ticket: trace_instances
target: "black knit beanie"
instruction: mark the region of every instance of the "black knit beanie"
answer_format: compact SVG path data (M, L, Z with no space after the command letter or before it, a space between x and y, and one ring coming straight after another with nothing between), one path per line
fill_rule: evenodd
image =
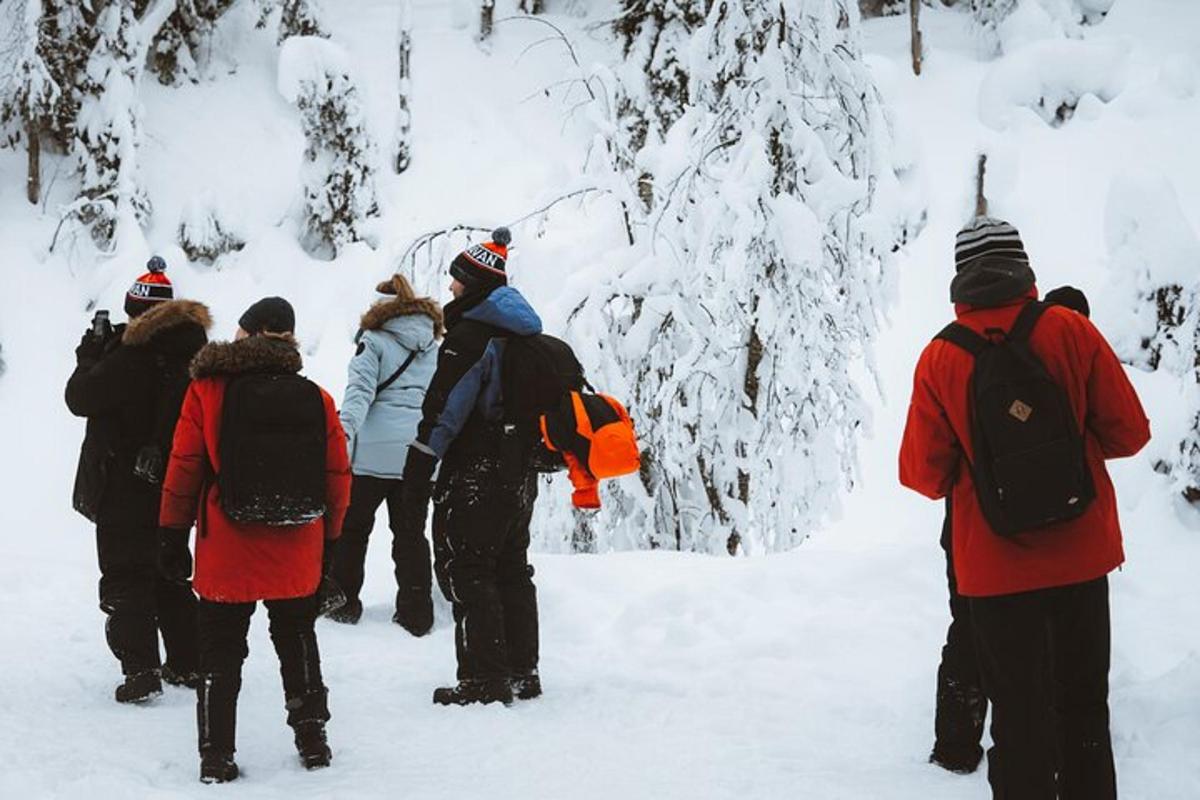
M506 262L508 253L508 246L511 241L511 233L507 228L501 227L492 232L492 241L473 245L464 250L451 262L449 273L470 290L490 289L507 284Z
M254 335L267 332L272 333L295 333L295 316L293 308L288 301L280 297L266 297L254 303L239 319L239 326L249 334Z

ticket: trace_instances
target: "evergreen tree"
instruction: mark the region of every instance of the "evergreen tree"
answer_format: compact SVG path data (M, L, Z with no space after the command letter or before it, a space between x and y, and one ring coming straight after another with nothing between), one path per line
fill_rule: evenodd
M220 17L234 5L237 0L176 0L175 9L159 31L150 47L148 66L163 85L176 85L184 80L198 81L201 63L206 59L214 29ZM139 0L139 16L151 0Z
M297 36L312 36L325 37L329 36L321 21L321 10L318 0L279 0L280 10L280 19L278 31L278 42L282 44L287 38Z
M280 90L298 108L306 142L304 170L304 228L302 243L310 253L333 257L348 243L364 240L364 225L368 219L379 215L375 186L375 149L367 130L366 116L360 95L351 75L348 56L342 48L319 37L293 37L285 41L280 57Z
M36 204L40 197L40 149L42 130L52 117L61 92L38 50L39 38L38 26L42 16L41 0L16 0L0 8L0 145L17 146L24 141L28 154L27 199Z
M796 545L836 504L838 494L854 480L857 435L867 421L867 409L849 371L874 334L884 284L881 262L893 248L900 230L886 193L896 180L885 160L887 125L859 49L851 0L811 0L785 5L747 1L711 3L696 26L697 3L652 4L665 15L642 18L656 30L632 65L648 64L648 131L670 130L671 145L651 148L657 199L646 258L582 302L571 321L585 335L602 337L603 357L632 379L628 394L646 450L639 491L614 492L602 529L617 543L709 551L778 550ZM690 46L698 56L684 65L677 55Z
M140 106L138 95L142 55L138 41L139 27L132 0L110 0L98 12L95 25L96 41L79 84L80 106L75 123L74 152L78 162L81 178L77 208L80 219L88 226L97 245L105 249L112 245L119 220L144 221L150 213L149 201L137 179L136 149L140 133Z

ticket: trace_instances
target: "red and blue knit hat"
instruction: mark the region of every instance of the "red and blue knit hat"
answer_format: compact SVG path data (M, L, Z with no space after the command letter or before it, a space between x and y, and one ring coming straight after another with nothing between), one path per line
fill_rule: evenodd
M147 263L148 272L139 277L130 288L125 299L124 308L128 317L132 319L160 303L174 299L173 287L165 272L167 266L165 260L159 256L152 256Z
M449 270L451 275L470 290L492 288L507 284L506 264L508 252L508 246L512 238L511 233L506 227L501 227L492 232L492 241L472 245L458 255L452 262Z

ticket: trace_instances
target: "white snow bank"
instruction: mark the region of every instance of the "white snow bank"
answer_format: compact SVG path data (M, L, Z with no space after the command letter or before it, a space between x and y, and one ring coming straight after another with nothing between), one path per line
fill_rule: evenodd
M981 120L994 130L1005 130L1013 124L1016 110L1030 109L1048 124L1058 125L1072 114L1079 100L1090 93L1107 104L1122 92L1127 82L1130 45L1123 41L1082 41L1065 40L1038 42L1027 46L999 60L988 73L980 87L979 106Z
M1112 182L1105 211L1105 234L1110 256L1110 265L1119 281L1132 275L1139 283L1149 282L1155 285L1177 284L1185 287L1195 285L1200 276L1200 238L1183 212L1178 194L1170 181L1163 175L1123 173L1116 176Z

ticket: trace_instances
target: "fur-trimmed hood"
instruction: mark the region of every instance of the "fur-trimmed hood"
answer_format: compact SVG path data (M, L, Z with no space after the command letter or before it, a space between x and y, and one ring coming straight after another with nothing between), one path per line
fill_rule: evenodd
M435 334L439 339L443 331L442 313L439 305L433 300L426 298L411 300L404 300L397 297L375 303L361 318L360 327L364 330L381 330L388 321L399 317L419 315L429 318L433 323Z
M251 373L294 374L302 370L303 362L294 338L290 337L258 335L231 342L214 342L205 346L192 361L190 371L193 379Z
M212 325L212 319L208 308L202 303L191 300L173 300L160 303L129 321L122 335L122 344L129 346L140 346L146 344L163 332L184 324L193 324L208 332Z

